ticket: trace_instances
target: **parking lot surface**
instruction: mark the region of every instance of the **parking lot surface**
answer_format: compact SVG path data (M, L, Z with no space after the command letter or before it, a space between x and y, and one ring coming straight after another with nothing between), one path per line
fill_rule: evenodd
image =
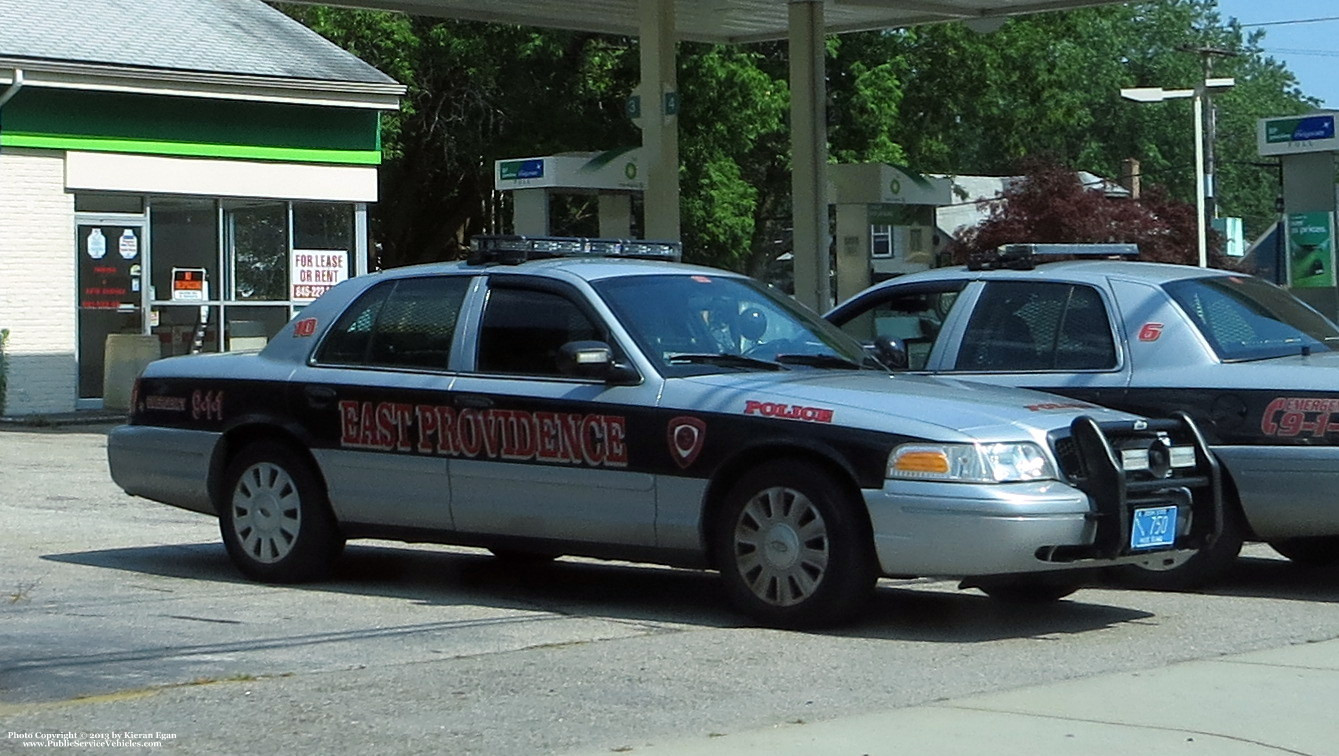
M1120 676L1143 677L1170 706L1184 710L1187 729L1216 699L1156 671L1247 652L1268 652L1339 637L1339 573L1298 569L1263 546L1251 546L1221 587L1195 594L1089 589L1055 605L1013 609L944 581L885 581L860 622L832 633L798 633L754 628L730 611L713 574L628 564L565 559L548 566L517 569L478 551L383 542L352 542L333 580L306 586L266 586L245 581L229 565L212 519L123 495L105 472L105 427L0 429L0 733L0 750L16 750L39 735L71 734L86 744L113 736L182 753L248 753L265 751L497 754L675 750L676 742L747 744L748 733L810 725L815 736L870 717L913 716L940 702ZM1296 708L1292 729L1335 727ZM1037 694L1035 706L1064 717L1064 702ZM1129 701L1109 700L1113 720L1134 712ZM1165 728L1178 720L1164 711L1152 726Z

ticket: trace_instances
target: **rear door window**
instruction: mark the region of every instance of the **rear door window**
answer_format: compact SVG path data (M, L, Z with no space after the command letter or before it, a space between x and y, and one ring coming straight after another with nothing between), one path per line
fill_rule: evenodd
M318 351L316 361L321 364L440 370L446 369L461 307L471 279L464 276L436 276L402 279L378 285L364 294L349 307L335 324Z
M959 371L1007 372L1107 370L1117 366L1115 341L1106 307L1099 293L1093 287L1077 284L1022 281L1004 281L987 283L966 327L955 367Z

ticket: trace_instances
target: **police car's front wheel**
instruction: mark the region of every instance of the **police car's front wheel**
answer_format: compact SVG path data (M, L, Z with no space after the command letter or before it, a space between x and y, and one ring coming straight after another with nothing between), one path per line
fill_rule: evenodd
M229 464L218 510L222 538L231 559L242 573L255 580L286 583L314 580L324 576L342 551L344 540L330 511L325 493L310 465L291 449L277 442L263 441L246 446Z
M727 592L738 607L765 624L783 627L810 627L840 623L860 607L871 594L878 574L872 540L854 497L824 469L804 460L778 460L753 468L732 487L713 530L714 550Z

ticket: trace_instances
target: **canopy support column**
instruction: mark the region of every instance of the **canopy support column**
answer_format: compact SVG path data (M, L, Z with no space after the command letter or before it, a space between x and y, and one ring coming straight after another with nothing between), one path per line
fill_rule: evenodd
M676 46L674 0L640 0L639 9L643 164L646 171L644 238L662 240L680 240L679 150L676 114L666 114L667 99L677 104Z
M822 313L831 307L828 207L826 184L827 147L826 140L826 100L823 0L791 0L789 7L789 49L792 143L792 238L796 299Z

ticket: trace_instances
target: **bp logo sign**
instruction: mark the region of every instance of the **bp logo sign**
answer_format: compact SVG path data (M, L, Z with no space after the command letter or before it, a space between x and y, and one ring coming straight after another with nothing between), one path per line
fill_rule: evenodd
M624 173L626 178L630 180L636 180L638 173L638 168L636 163L632 162L625 163Z

